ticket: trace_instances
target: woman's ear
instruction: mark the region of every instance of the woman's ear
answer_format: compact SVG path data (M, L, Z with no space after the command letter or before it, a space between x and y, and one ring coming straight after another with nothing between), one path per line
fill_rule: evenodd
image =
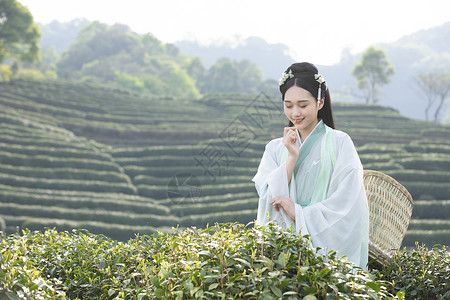
M325 97L324 97L319 101L317 101L318 109L319 111L324 105Z

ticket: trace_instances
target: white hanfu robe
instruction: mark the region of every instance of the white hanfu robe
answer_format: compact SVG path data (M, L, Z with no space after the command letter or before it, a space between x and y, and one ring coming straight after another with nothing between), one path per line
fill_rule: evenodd
M335 250L339 256L346 255L349 261L362 268L366 269L368 260L368 244L369 226L368 205L363 180L363 168L360 160L351 138L344 132L332 129L320 121L304 142L299 141L300 153L304 150L303 159L299 159L289 184L287 175L286 164L288 153L281 138L272 139L266 146L256 174L252 180L259 196L258 210L256 224L263 225L270 221L278 223L281 227L286 228L293 226L297 232L303 235L309 235L313 246L322 248L321 253L328 250ZM295 220L289 217L281 206L278 213L269 202L279 196L292 198L295 204Z

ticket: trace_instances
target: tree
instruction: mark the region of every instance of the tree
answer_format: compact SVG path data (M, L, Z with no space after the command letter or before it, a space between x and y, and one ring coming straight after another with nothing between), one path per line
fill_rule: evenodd
M438 122L439 115L445 101L448 97L450 92L450 73L443 71L433 71L425 73L416 75L414 79L417 85L417 87L423 94L427 103L425 110L425 117L428 122L429 118L429 111L435 102L437 101L437 107L436 107L433 115L434 119L434 122Z
M247 60L240 61L240 62L232 60L228 58L222 58L209 68L204 79L201 81L201 91L205 93L248 93L248 94L261 92L258 89L263 81L262 80L262 70L256 65Z
M237 63L227 58L222 58L209 68L205 77L202 83L202 92L211 93L236 92L238 89L239 71Z
M108 27L107 25L97 22L93 22L81 30L77 38L77 42L71 45L70 50L64 53L57 66L59 78L73 78L88 64L92 64L89 66L91 70L93 65L96 60L100 60L96 65L102 67L102 72L96 71L99 74L107 74L109 80L114 77L114 72L109 69L107 72L103 72L106 63L110 63L113 56L121 53L131 53L133 48L140 47L139 37L129 32L125 31L118 25ZM112 62L110 68L115 67ZM137 58L143 55L136 55Z
M366 103L374 103L378 102L377 95L379 91L379 86L390 82L391 77L394 73L394 69L387 59L383 50L372 47L369 47L362 55L361 61L355 65L352 71L352 75L356 76L358 87L365 92Z
M15 0L0 0L0 63L3 62L5 58L12 58L24 61L31 62L39 60L39 47L38 42L40 38L40 31L38 26L34 23L33 18L28 9Z
M416 84L416 86L423 94L425 98L426 104L425 111L425 120L429 122L429 111L434 103L436 98L435 97L435 91L434 82L437 77L437 74L432 72L428 72L428 73L419 74L414 77L414 80Z
M202 79L205 73L205 68L200 57L197 56L192 58L187 67L187 71L189 75L197 81L197 82Z
M248 60L243 60L238 63L239 75L239 79L238 84L239 88L239 92L244 93L258 93L260 92L259 88L263 81L262 78L262 72L259 66L253 63Z
M446 73L439 81L438 83L437 90L438 100L439 102L434 114L434 121L438 123L438 120L439 114L443 106L443 104L445 100L448 96L450 91L450 73Z
M155 95L190 97L196 98L200 96L194 75L203 76L203 67L200 60L192 64L193 58L185 55L173 44L164 44L151 34L139 35L133 32L126 25L116 24L111 26L98 22L93 22L81 30L75 43L71 45L69 50L63 53L57 65L58 77L74 80L78 80L111 85L115 87L125 88L137 92Z

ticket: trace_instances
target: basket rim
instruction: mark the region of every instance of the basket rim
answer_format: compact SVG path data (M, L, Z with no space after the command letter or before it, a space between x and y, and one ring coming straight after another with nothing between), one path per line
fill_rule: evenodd
M378 171L372 170L363 170L363 178L370 177L377 177L389 182L390 183L400 190L408 200L411 206L412 208L413 206L413 199L411 195L407 189L401 184L392 177L384 173Z

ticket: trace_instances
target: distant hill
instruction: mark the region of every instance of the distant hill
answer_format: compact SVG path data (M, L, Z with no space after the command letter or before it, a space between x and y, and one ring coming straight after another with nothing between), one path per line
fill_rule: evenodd
M384 50L395 69L395 73L391 82L382 88L379 104L397 109L401 114L414 119L424 120L425 102L421 93L415 87L413 77L420 72L441 68L450 69L450 49L448 36L450 29L450 22L406 36L393 43L373 45ZM252 37L232 44L222 43L221 44L203 45L196 41L180 41L176 43L183 53L200 57L205 66L209 67L220 59L226 57L236 60L247 60L258 65L262 69L263 79L272 79L277 80L284 69L295 61L289 54L289 48L282 44L271 44L258 37ZM352 69L360 57L360 53L352 54L344 49L340 63L330 66L318 66L328 83L335 101L360 103L364 102L357 89L355 79L351 74ZM40 46L53 46L58 49L66 49L71 42L75 40L75 31L86 24L87 20L75 20L69 23L62 23L54 22L40 26L43 34ZM441 113L440 119L450 123L450 105L446 104ZM275 80L271 83L276 85Z
M16 79L29 77L33 73L35 78L55 78L102 84L150 95L196 97L206 93L233 92L239 93L243 92L254 93L264 90L277 92L276 83L264 81L259 67L249 61L235 61L225 57L206 70L199 56L190 56L181 52L176 45L169 43L163 43L150 33L140 34L133 32L127 25L121 24L108 25L97 21L92 22L79 29L86 20L75 20L70 23L64 24L54 22L42 27L44 34L49 34L41 49L42 62L33 64L21 65L13 75ZM69 47L64 52L58 53L51 44L62 48ZM72 37L76 34L76 39L68 46L67 37ZM61 34L61 41L56 37Z
M126 239L137 232L150 233L157 230L170 231L174 225L202 227L215 222L250 222L256 217L258 197L252 180L268 140L281 136L286 121L278 100L261 95L222 94L205 96L200 99L147 97L118 89L64 81L45 81L17 80L0 84L0 221L5 221L7 233L15 232L18 226L33 229L53 227L63 230L83 227L95 233L102 233L117 239ZM392 176L408 188L415 200L413 218L403 245L413 246L415 242L450 244L450 223L447 213L450 207L450 140L450 127L405 118L392 108L344 103L335 103L334 108L338 128L349 133L356 145L365 168L383 171Z
M264 39L257 37L249 37L236 45L226 44L219 44L203 45L196 41L180 41L175 43L184 53L195 56L200 56L206 67L209 67L221 58L226 57L236 60L248 60L260 66L263 72L264 79L278 79L286 67L296 61L289 55L289 48L285 45L280 43L274 44L267 43Z
M251 37L239 42L237 45L218 43L206 46L201 44L196 41L180 41L176 43L182 52L189 55L200 57L205 67L208 68L220 59L225 57L235 60L248 60L256 64L262 68L264 79L278 79L282 71L280 73L280 66L289 66L294 60L289 54L289 49L286 45L280 44L269 44L264 39L257 37ZM55 20L47 24L39 24L42 34L40 42L40 47L53 47L59 52L68 51L70 44L75 42L79 31L92 22L85 19L75 19L69 22L60 22Z
M76 19L69 22L60 22L55 20L47 24L39 24L42 35L40 42L40 47L52 47L59 52L62 52L68 50L70 45L75 41L79 31L91 22L86 19Z
M401 114L416 119L424 119L424 112L425 104L420 93L414 86L413 78L417 73L438 68L445 68L450 71L450 39L446 38L450 36L450 22L427 30L423 30L401 38L394 43L380 44L373 45L384 50L395 69L395 74L391 83L383 87L379 104L393 107L399 110ZM192 55L199 55L206 64L211 64L221 57L230 57L249 60L259 65L263 71L265 78L278 79L282 71L295 60L289 56L289 50L287 46L280 44L269 44L260 38L252 37L235 46L226 44L205 46L193 41L181 41L177 43L181 50ZM345 49L340 62L330 66L318 66L320 71L327 80L334 99L338 101L347 101L359 103L365 102L363 98L359 97L355 79L351 74L352 69L360 57L360 53L354 55ZM441 121L447 113L446 121L450 123L450 104L442 110Z
M384 49L387 55L394 65L396 69L396 74L393 79L392 83L387 86L383 93L384 97L382 104L387 105L391 102L394 107L398 108L402 114L419 119L424 119L424 114L425 102L422 94L415 86L413 77L420 73L436 70L442 70L450 73L450 42L448 38L442 38L450 36L450 21L440 26L418 32L400 39L396 43L380 45L380 48ZM441 111L440 120L445 119L448 124L450 121L450 104L448 101L446 105Z
M443 36L449 36L450 28L450 21L440 26L418 32L404 37L393 43L375 45L375 47L383 49L386 53L388 59L395 68L395 73L390 83L382 88L380 100L379 104L393 107L399 110L401 114L416 119L425 119L424 111L425 107L425 102L422 94L415 86L413 77L422 72L443 69L450 73L450 42ZM358 98L355 79L351 74L353 67L360 57L360 54L353 55L345 51L342 59L338 64L331 66L321 66L322 73L329 83L331 91L334 92L334 99L339 101L340 98L347 101L358 102L363 102L363 98ZM450 120L450 105L447 104L441 112L440 119Z
M400 38L395 44L415 44L418 46L425 46L430 50L436 53L442 53L449 52L450 46L450 39L446 38L450 36L450 21L440 26L434 27L430 29L422 30L410 35Z

